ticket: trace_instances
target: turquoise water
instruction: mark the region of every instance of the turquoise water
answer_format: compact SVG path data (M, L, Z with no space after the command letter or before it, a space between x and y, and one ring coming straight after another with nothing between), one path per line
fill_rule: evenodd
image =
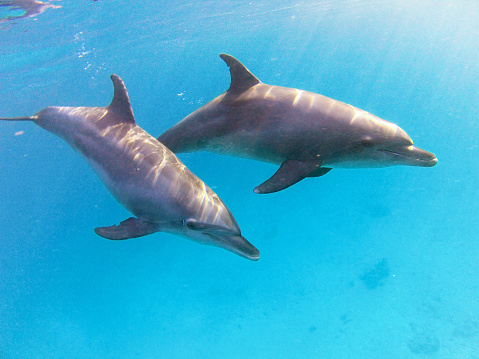
M124 79L138 124L156 136L229 87L229 71L218 55L227 52L242 61L262 82L317 92L367 110L404 128L418 146L436 154L440 162L434 168L398 167L378 169L334 170L324 177L305 180L284 191L268 195L255 195L251 190L274 173L277 165L205 153L183 154L179 156L190 169L216 191L232 211L245 237L261 250L262 260L253 263L223 250L162 233L120 242L104 240L93 233L95 227L113 225L130 216L111 196L84 160L63 141L31 123L0 123L0 358L479 358L479 169L478 165L479 107L479 3L468 1L262 1L240 2L145 1L141 2L63 0L36 16L0 23L0 117L30 115L47 106L106 106L112 98L111 72ZM9 10L2 6L0 14L4 19Z

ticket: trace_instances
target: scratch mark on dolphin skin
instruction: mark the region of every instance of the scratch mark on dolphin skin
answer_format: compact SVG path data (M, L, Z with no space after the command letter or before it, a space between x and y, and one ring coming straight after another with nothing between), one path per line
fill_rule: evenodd
M296 96L294 97L293 106L296 106L298 103L300 99L302 94L305 91L301 90L297 90L298 92Z
M314 104L314 101L315 97L311 96L309 96L309 100L308 111L309 111L313 108Z
M276 97L271 93L273 88L269 88L266 92L264 96L265 100L267 98L273 99Z

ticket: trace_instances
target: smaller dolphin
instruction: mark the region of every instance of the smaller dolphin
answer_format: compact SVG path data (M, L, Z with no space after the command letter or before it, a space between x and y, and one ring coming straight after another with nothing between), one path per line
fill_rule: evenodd
M251 260L259 260L260 252L241 235L240 228L228 209L217 195L197 177L166 147L136 124L128 95L123 82L118 76L112 75L114 94L111 104L107 107L47 107L33 116L14 118L0 118L0 120L16 121L21 120L33 121L41 127L63 139L86 159L111 193L125 208L135 215L116 226L95 228L95 232L105 238L117 240L139 237L161 231L177 234L201 243L218 246Z
M268 85L261 82L242 64L231 55L221 54L220 56L230 68L231 84L227 91L192 113L157 138L174 153L203 150L264 161L282 165L272 177L254 189L255 193L269 193L282 190L300 181L306 177L317 177L325 175L334 167L382 167L396 165L403 165L429 167L436 165L437 159L433 154L415 147L410 137L398 126L362 110L342 102L318 94L296 89Z
M43 13L46 9L50 8L57 9L63 6L52 5L51 3L32 0L0 0L0 6L7 6L11 8L8 10L15 11L21 10L26 11L20 15L7 16L6 18L0 18L0 23L7 21L17 20L22 18L33 17Z

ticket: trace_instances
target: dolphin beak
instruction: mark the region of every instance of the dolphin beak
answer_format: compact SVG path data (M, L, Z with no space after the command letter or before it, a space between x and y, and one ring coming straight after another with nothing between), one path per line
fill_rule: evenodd
M204 237L199 241L202 243L217 246L227 250L247 259L254 261L260 260L260 251L242 236L239 230L240 229L234 230L211 224L199 222L193 219L187 219L185 222L187 228L192 231L196 231L200 232L202 236L206 236L210 239L205 242Z
M422 167L432 167L436 165L438 161L435 155L427 151L421 149L413 145L405 146L386 148L381 150L393 156L398 160L396 161L406 165Z
M260 258L260 254L259 250L255 247L247 240L243 236L239 235L226 235L212 234L208 234L213 237L217 241L216 245L234 253L240 256L253 261L258 261Z

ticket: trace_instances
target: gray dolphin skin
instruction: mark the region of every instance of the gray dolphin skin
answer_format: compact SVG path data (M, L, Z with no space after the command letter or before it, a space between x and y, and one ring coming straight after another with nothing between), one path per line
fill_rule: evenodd
M121 204L135 216L125 220L118 225L96 228L94 232L105 238L117 240L139 237L161 231L176 234L201 243L220 247L251 260L259 260L260 252L241 235L240 228L228 209L217 195L197 177L166 147L136 124L128 95L123 82L118 76L112 75L114 94L111 104L106 107L47 107L31 117L1 118L0 120L17 121L32 121L41 127L63 139L86 159L111 193Z
M203 150L264 161L282 165L273 176L253 190L257 193L270 193L282 190L306 178L323 176L333 168L380 167L399 165L430 167L436 165L437 159L433 154L415 147L406 132L396 125L350 105L318 94L296 89L268 85L261 82L242 64L232 56L225 54L219 55L230 68L231 84L227 91L200 108L169 129L157 139L175 153Z

